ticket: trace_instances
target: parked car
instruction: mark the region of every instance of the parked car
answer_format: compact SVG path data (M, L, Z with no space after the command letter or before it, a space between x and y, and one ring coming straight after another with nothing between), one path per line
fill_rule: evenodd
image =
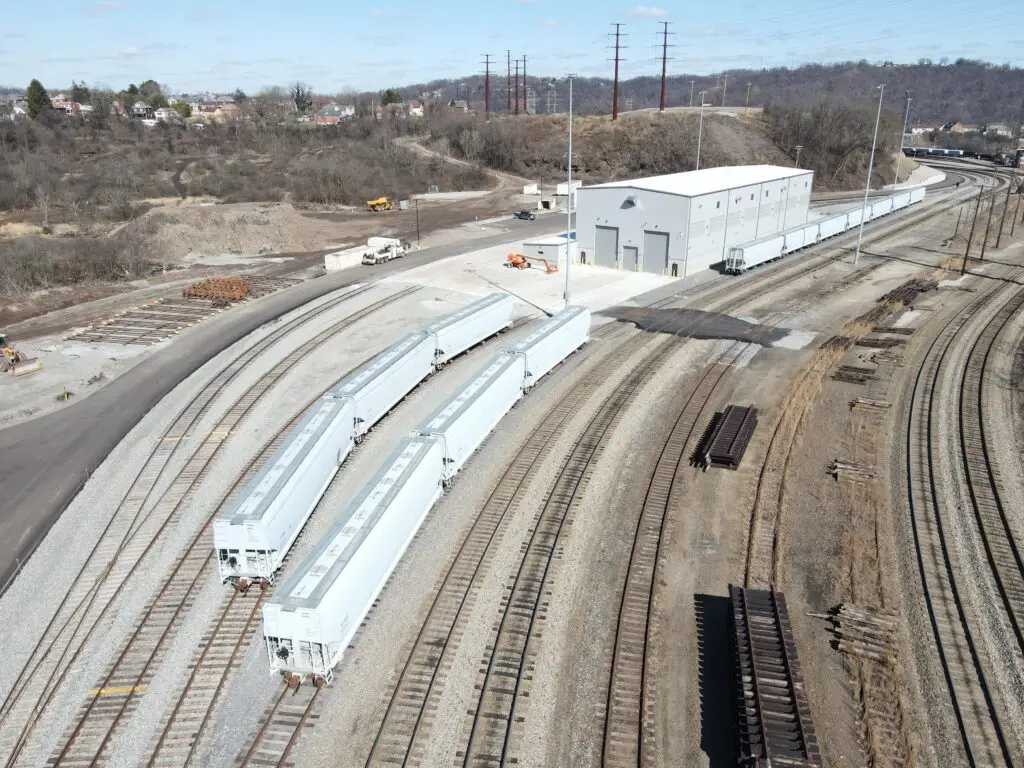
M514 213L514 217L518 219L525 220L533 221L536 217L534 213L530 211L526 210L521 210Z

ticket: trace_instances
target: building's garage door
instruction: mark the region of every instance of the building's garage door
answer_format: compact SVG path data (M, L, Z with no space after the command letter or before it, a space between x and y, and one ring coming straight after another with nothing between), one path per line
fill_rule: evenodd
M661 274L668 268L669 244L669 237L668 233L645 231L644 236L643 268L646 273Z
M639 258L639 250L637 246L623 246L623 270L636 271Z
M616 267L619 240L619 229L614 227L597 226L595 240L595 264L599 266L610 267Z

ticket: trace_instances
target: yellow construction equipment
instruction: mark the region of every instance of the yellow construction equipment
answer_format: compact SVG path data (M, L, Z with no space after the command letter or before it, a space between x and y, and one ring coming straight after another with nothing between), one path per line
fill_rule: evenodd
M531 262L535 261L543 265L546 273L551 274L558 272L558 265L549 263L545 258L529 256L518 253L509 253L507 256L507 265L517 269L525 269L533 267Z
M375 212L390 210L394 209L394 204L393 199L389 196L382 196L374 200L371 200L366 203L368 210Z
M26 358L17 350L8 345L6 335L0 334L0 371L16 376L33 372L42 368L41 362L35 358Z

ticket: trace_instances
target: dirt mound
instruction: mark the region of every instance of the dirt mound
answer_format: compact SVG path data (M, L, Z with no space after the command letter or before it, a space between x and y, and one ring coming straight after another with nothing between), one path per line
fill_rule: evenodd
M319 250L331 242L331 227L317 220L303 215L287 203L243 203L225 205L177 207L172 210L158 209L150 211L130 226L146 235L151 245L153 258L168 262L188 261L202 255L235 255L245 258L275 253Z

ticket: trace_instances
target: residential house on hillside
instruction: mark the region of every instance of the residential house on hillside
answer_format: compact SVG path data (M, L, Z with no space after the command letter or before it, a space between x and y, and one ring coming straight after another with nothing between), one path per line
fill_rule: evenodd
M132 107L132 117L138 119L154 119L154 109L146 102L141 100L134 103Z
M1008 125L1000 123L993 123L985 126L985 133L995 133L998 137L1012 138L1013 134L1012 130Z
M51 105L54 110L70 115L75 115L80 114L80 105L66 99L55 99L51 101Z
M469 108L468 103L464 100L458 99L460 100L454 100L450 102L449 107L453 110L459 112L468 112Z
M342 105L332 102L323 107L316 115L315 119L316 125L334 125L344 120L353 118L356 112L354 105Z
M408 102L407 107L407 114L411 117L423 117L425 113L424 105L422 101L414 99Z
M960 122L955 122L948 129L949 133L959 134L979 132L979 126L974 124L967 124Z
M160 123L173 123L177 124L182 122L182 116L178 111L170 107L164 107L154 110L154 119Z
M225 122L237 120L242 117L242 111L240 106L232 102L220 104L209 117L216 122Z

